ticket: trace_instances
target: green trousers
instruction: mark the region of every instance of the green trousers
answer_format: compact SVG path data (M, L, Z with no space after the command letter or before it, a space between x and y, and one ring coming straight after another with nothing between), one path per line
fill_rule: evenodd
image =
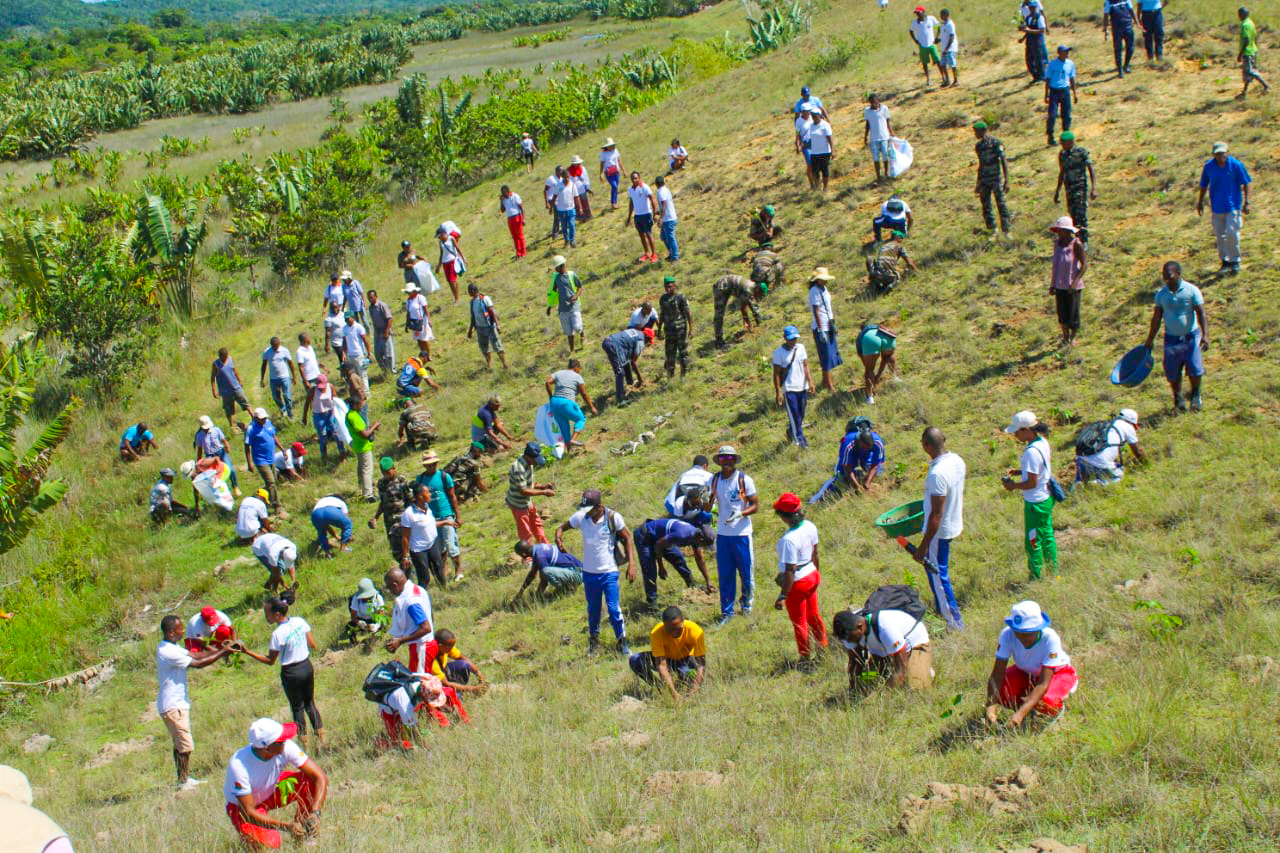
M1036 503L1024 501L1024 522L1025 534L1024 543L1027 555L1030 579L1041 579L1045 563L1050 563L1054 577L1058 574L1057 552L1052 523L1053 498L1049 497L1043 501Z

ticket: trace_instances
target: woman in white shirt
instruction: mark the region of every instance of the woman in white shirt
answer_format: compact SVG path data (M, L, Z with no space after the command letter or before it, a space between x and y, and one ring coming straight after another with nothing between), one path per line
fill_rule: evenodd
M1008 725L1018 727L1033 711L1054 721L1063 713L1065 700L1078 687L1078 677L1056 631L1050 628L1051 620L1036 602L1028 600L1015 604L999 636L995 659L988 683L986 717L992 725L998 724L998 714L1001 707L1015 709Z
M445 226L452 223L447 223L438 230L436 235L439 243L439 259L433 272L439 273L442 269L453 296L455 304L459 301L458 276L465 271L466 265L465 257L454 234L458 232L448 230Z
M274 626L269 643L266 656L240 646L238 650L263 664L272 665L279 659L281 666L281 681L290 705L293 720L303 738L303 748L306 749L306 728L308 719L321 745L326 746L322 719L314 700L314 672L309 653L316 647L309 624L301 618L288 616L290 602L283 598L269 598L264 606L264 614L268 624Z
M784 493L773 504L774 511L788 528L777 544L779 573L777 579L781 592L775 602L775 609L783 609L784 603L791 622L798 651L802 661L811 661L810 634L825 649L828 645L827 631L820 612L817 591L821 580L819 571L818 532L813 522L805 521L802 500L794 493Z
M411 332L418 345L420 358L425 361L431 361L430 342L435 339L430 321L428 304L418 285L410 282L402 291L407 294L405 309L406 309L406 330Z
M1045 563L1050 563L1054 577L1058 575L1057 554L1052 521L1054 499L1050 492L1050 482L1052 477L1051 448L1045 437L1051 432L1047 424L1040 423L1034 413L1025 410L1017 413L1005 431L1026 444L1020 459L1020 467L1008 471L1002 482L1007 491L1021 491L1024 502L1024 544L1028 558L1028 570L1032 580L1040 580Z
M614 141L611 137L606 139L599 156L600 162L600 173L610 185L611 209L616 210L618 206L618 196L620 177L623 168L620 159L620 155Z
M337 445L341 460L346 458L346 449L338 436L337 427L334 417L334 391L324 372L317 376L312 396L312 410L313 424L317 437L322 460L327 460L327 445L331 440Z
M681 145L679 139L676 138L672 140L668 153L669 167L669 172L673 172L684 168L687 163L689 158L687 150Z

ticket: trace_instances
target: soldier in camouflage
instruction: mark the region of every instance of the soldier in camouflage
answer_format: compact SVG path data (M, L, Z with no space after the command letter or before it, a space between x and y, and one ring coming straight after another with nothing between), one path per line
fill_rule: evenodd
M438 435L429 410L421 403L406 397L399 400L402 410L399 418L398 443L407 443L409 449L425 450Z
M688 362L688 343L693 330L689 304L684 294L678 292L675 276L665 276L664 281L664 293L659 302L659 314L657 335L664 338L665 352L665 370L668 377L673 377L677 361L679 364L681 377L685 375Z
M741 313L744 326L749 330L752 324L748 317L748 310L757 325L762 321L757 306L757 293L761 298L768 292L768 285L764 283L757 283L736 274L727 274L717 279L713 286L714 312L713 322L716 347L724 347L723 326L725 311L730 300L736 299Z
M1074 134L1070 131L1065 131L1060 135L1059 172L1054 198L1055 204L1060 203L1061 189L1066 188L1068 211L1078 231L1077 235L1087 250L1089 241L1088 232L1088 200L1096 198L1096 182L1091 159L1086 149L1075 144Z
M380 459L381 478L377 482L378 506L368 525L371 529L375 528L378 517L382 518L391 553L398 565L402 559L402 540L400 524L400 516L412 500L412 488L410 482L396 471L393 458L385 456Z
M1012 217L1007 205L1005 195L1008 190L1007 164L1002 143L988 133L987 124L981 120L974 123L973 128L977 141L975 148L978 160L978 168L975 192L981 200L985 225L988 230L994 233L996 226L995 214L992 208L993 194L999 213L1001 232L1009 233Z
M455 496L460 503L475 497L479 493L487 492L487 488L481 476L479 462L484 452L484 445L473 441L466 452L448 463L443 469L454 481Z

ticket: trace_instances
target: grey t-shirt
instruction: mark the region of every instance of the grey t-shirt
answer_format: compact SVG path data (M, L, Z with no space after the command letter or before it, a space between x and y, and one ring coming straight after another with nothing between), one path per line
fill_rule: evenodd
M574 400L578 392L584 385L584 379L578 372L571 369L564 369L554 372L551 377L553 384L553 396Z
M574 311L577 306L577 292L579 288L576 285L577 275L571 272L557 273L555 279L555 287L557 291L558 303L558 311L562 313L569 313Z
M387 327L390 322L391 314L391 307L384 301L380 300L375 304L370 304L368 309L371 322L376 335L381 336L385 333Z

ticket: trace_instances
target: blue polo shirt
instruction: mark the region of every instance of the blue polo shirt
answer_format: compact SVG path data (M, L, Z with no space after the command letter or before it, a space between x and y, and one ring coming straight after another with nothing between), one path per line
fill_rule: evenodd
M535 544L533 548L532 561L535 567L539 570L551 567L581 570L582 566L581 562L577 557L550 544Z
M859 447L856 442L856 433L847 434L842 443L841 463L839 467L841 471L851 471L859 468L868 472L883 465L886 457L882 438L876 432L872 431L872 446L868 448Z
M1070 87L1071 82L1076 76L1076 68L1074 63L1071 59L1061 60L1056 58L1047 63L1045 72L1047 84L1052 89L1065 89Z
M691 545L699 530L693 525L677 519L668 518L662 519L649 520L639 528L648 535L654 543L664 537L668 539L668 544L680 547Z
M1204 302L1201 292L1196 286L1181 279L1177 291L1172 291L1167 287L1161 287L1155 296L1155 304L1162 309L1166 335L1182 337L1195 332L1198 328L1198 321L1194 310L1194 306L1203 306Z
M1241 209L1243 205L1243 185L1251 183L1251 179L1243 163L1234 157L1227 157L1225 164L1220 166L1212 157L1204 166L1200 181L1200 187L1208 189L1211 211L1216 214L1232 213Z
M133 449L138 449L144 440L154 440L154 435L149 429L139 434L138 424L134 424L123 433L120 446L124 447L126 443Z
M273 466L276 447L276 427L268 420L260 424L255 420L247 429L245 435L245 443L250 447L250 455L255 465Z
M430 491L428 505L436 519L453 518L455 514L446 490L454 488L455 482L451 475L438 468L432 475L428 476L424 473L416 478L415 483L427 486Z

